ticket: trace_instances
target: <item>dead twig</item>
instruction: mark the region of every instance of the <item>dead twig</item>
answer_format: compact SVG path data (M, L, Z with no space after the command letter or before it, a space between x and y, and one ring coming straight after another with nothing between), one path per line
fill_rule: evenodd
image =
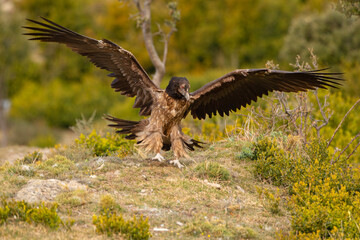
M347 145L340 153L337 158L337 161L340 157L349 147L356 139L360 137L360 130L358 133ZM358 144L352 152L348 155L346 159L349 159L350 156L353 155L354 152L355 154L356 148L360 145Z
M329 147L331 143L334 138L335 135L340 128L343 123L351 111L355 108L358 103L360 103L360 99L358 99L354 104L344 116L343 118L334 132L332 136L327 145L327 149Z
M359 146L360 144L360 140L359 142L353 150L347 157L346 160L347 160L354 154L356 150Z

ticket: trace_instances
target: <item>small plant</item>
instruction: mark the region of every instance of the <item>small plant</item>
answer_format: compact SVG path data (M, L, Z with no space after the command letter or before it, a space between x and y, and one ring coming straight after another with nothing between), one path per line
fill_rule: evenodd
M21 164L32 164L36 162L42 161L43 157L43 154L42 153L38 151L35 151L27 155L22 159L20 161Z
M264 197L266 201L265 204L265 206L269 209L271 213L275 214L279 214L281 212L280 209L280 204L279 189L277 189L277 191L275 195L271 193L268 189L262 188L264 189L256 187L256 189L260 197Z
M13 218L15 220L20 221L24 221L30 223L41 224L53 229L58 229L62 225L66 227L70 227L74 221L67 221L64 223L60 218L57 213L57 209L58 205L56 203L51 205L50 207L46 207L44 203L42 203L39 205L32 205L24 201L7 201L4 197L1 201L0 212L0 224L5 223L9 218Z
M253 159L254 157L254 152L252 148L248 146L243 146L245 147L242 147L240 154L236 157L239 159Z
M243 226L239 224L235 225L236 224L229 223L224 220L216 218L209 218L206 216L196 216L193 220L188 222L183 228L184 232L189 235L196 237L207 236L207 239L224 239L222 238L229 239L256 239L257 235L255 231L251 228ZM198 239L204 239L203 237Z
M79 138L75 140L76 143L87 148L92 149L94 156L109 156L114 154L120 157L124 157L130 153L132 149L133 143L128 140L125 140L122 136L115 134L107 133L106 137L102 137L94 130L87 136L81 134Z
M8 206L2 206L4 207L0 207L0 225L6 222L9 216L10 210Z
M88 199L88 193L86 190L78 189L73 191L68 191L61 193L56 196L56 201L62 205L67 205L71 207L75 207L80 206L86 204L86 203Z
M46 207L44 203L41 203L40 206L36 207L37 208L32 208L27 212L26 221L28 222L32 222L36 224L42 224L49 227L53 229L57 229L63 223L57 213L57 204L53 204L50 208Z
M74 169L75 167L75 163L67 158L63 156L59 155L57 155L53 157L48 159L45 161L41 162L39 166L38 165L39 169L44 170L48 173L58 176L62 173L67 172Z
M105 233L109 236L112 236L114 234L119 234L127 239L140 240L145 240L150 238L151 234L149 230L150 226L148 222L148 218L144 219L142 215L138 218L135 215L132 220L124 220L121 214L119 216L114 213L107 212L103 212L98 216L93 214L93 223L96 227L96 232L101 233Z
M105 194L107 195L102 195L100 201L100 206L102 211L104 212L109 211L113 212L115 210L121 210L120 206L116 203L115 199L109 194Z
M196 174L196 176L201 178L214 180L217 181L226 181L230 179L230 174L228 170L224 167L223 166L216 162L205 161L197 165L194 170Z

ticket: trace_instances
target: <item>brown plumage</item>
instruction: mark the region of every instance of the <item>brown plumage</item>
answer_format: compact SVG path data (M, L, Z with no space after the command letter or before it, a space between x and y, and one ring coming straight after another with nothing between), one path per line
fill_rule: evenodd
M186 78L178 77L173 77L165 90L159 88L155 85L136 59L133 54L108 40L97 40L79 34L42 17L45 22L41 22L33 20L27 20L39 26L33 27L23 27L33 31L24 34L32 36L31 40L37 40L45 42L55 42L65 44L74 51L86 57L99 68L110 71L109 76L115 78L110 86L121 94L130 97L136 97L133 108L140 108L140 115L150 117L139 121L127 121L106 115L106 119L112 122L109 126L117 128L117 133L126 134L128 139L136 139L138 144L147 151L156 154L155 159L160 161L164 159L160 154L161 150L173 150L176 160L171 162L179 167L183 166L177 160L182 157L188 157L185 150L194 150L194 147L201 147L201 143L185 135L181 130L180 121L190 113L196 119L205 119L206 115L210 118L218 113L222 116L247 105L272 91L296 92L319 88L337 87L342 79L338 77L342 73L326 73L321 70L297 72L263 69L238 69L210 82L199 89L189 94L190 84Z

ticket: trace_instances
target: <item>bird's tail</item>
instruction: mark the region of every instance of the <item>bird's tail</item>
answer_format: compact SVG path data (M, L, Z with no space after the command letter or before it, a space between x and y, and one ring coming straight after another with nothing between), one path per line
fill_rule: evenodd
M135 132L136 134L136 129L139 125L140 122L138 121L133 121L120 119L113 117L109 115L105 115L104 118L107 120L112 122L112 124L107 125L109 126L118 129L116 132L120 134L130 134L125 137L127 139L135 139L136 137Z

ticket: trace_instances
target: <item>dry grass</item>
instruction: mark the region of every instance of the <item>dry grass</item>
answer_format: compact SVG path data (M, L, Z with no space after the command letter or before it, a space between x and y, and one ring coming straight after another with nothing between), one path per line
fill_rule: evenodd
M61 194L55 199L59 204L59 214L65 219L69 217L74 219L75 223L71 230L62 229L54 231L41 226L36 226L25 223L10 221L0 227L0 239L106 239L106 235L98 235L95 231L92 222L92 216L100 212L104 197L116 200L110 204L126 218L141 214L149 218L150 228L154 239L274 239L277 231L287 232L290 228L290 222L282 198L286 196L283 190L278 191L272 186L258 181L251 172L254 164L249 160L240 160L236 158L240 151L242 142L226 140L212 145L208 145L206 149L192 154L193 161L185 161L187 167L181 170L166 164L131 156L124 159L113 157L104 157L105 163L101 168L97 158L93 158L86 154L72 154L65 151L82 151L70 148L59 152L68 156L77 156L72 159L76 167L61 173L57 178L62 180L67 179L76 180L88 186L88 190ZM9 171L10 165L4 166L0 169L0 184L4 195L11 197L31 178L46 178L54 175L46 170L38 168L39 163L34 166L35 175L31 177ZM198 178L195 171L197 164L205 161L211 161L219 163L230 173L230 179L225 181L220 180L214 185L211 179ZM257 189L264 189L280 196L280 213L272 213L268 206L267 199L262 196ZM156 231L157 228L167 229L169 231Z

